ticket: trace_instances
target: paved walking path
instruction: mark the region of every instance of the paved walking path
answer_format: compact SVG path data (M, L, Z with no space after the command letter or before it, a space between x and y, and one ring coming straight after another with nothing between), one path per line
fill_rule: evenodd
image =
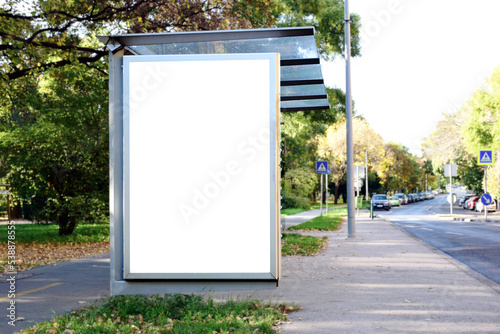
M284 257L282 263L283 278L275 291L251 291L239 293L216 293L217 297L250 297L279 302L296 302L303 310L289 315L289 322L281 327L283 333L473 333L500 333L500 286L477 274L451 258L433 249L390 223L378 218L371 220L366 213L356 219L356 238L347 238L347 223L340 231L316 233L320 236L329 236L329 244L325 252L313 257Z

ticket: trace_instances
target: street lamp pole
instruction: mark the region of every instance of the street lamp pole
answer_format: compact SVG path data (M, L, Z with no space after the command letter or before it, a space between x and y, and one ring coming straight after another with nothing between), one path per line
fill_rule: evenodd
M367 155L369 150L370 150L374 148L373 146L369 148L365 151L365 190L366 188L365 200L368 200L368 164L368 155Z
M344 0L344 4L345 18L344 16L345 26L345 48L346 70L346 128L347 164L347 199L348 221L348 238L356 238L355 217L355 206L353 176L353 156L352 111L351 80L350 62L351 54L350 27L350 23L349 4L348 0Z

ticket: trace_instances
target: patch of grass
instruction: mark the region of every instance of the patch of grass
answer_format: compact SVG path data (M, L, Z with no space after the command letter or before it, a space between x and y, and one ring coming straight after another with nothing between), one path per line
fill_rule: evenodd
M66 236L59 236L58 231L59 227L58 224L20 224L15 226L15 239L16 243L27 243L36 242L44 244L45 243L78 243L101 242L109 241L110 232L109 231L109 224L83 224L77 225L72 235ZM7 241L8 232L7 225L0 225L0 242Z
M334 204L334 201L329 201L328 203L328 207L330 208L342 206L343 206L347 205L341 201L338 202L340 203ZM320 209L320 204L321 203L317 202L312 205L311 209ZM326 207L326 204L323 204L323 209L327 208Z
M289 208L285 209L282 209L281 212L281 216L286 216L284 217L291 215L297 214L302 212L307 211L307 210L300 208Z
M307 256L311 256L316 254L323 250L327 245L328 237L319 238L310 236L304 236L299 234L291 233L286 233L282 235L282 250L281 252L282 256L293 256L298 255Z
M286 320L286 313L300 309L296 306L269 304L254 300L230 300L224 303L216 303L209 297L206 301L201 295L186 295L176 294L163 296L157 295L146 296L142 295L120 296L108 297L98 304L74 312L68 315L57 317L52 321L43 322L20 332L24 333L76 333L80 334L111 333L255 333L275 333L275 326Z
M328 213L303 223L289 227L288 230L305 230L309 231L313 230L326 231L334 231L339 229L342 223L342 217L347 216L347 208L340 208L328 212Z

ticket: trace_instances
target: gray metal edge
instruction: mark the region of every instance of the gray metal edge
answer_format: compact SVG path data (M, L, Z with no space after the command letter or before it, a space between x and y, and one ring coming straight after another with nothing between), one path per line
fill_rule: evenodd
M122 141L123 135L122 119L123 87L122 69L123 59L123 50L114 54L110 50L109 55L109 134L110 155L109 157L110 167L110 225L110 272L111 290L113 290L113 282L123 279L122 273L123 261L123 177L122 165L123 167L123 145Z
M202 273L188 273L184 274L168 273L161 274L155 273L130 273L130 266L129 241L130 224L129 215L129 190L128 185L129 169L128 153L129 134L128 129L129 113L128 104L124 98L128 96L127 91L128 73L127 69L130 62L159 61L168 59L174 61L199 60L265 59L270 61L270 85L271 89L270 96L270 140L271 150L270 171L271 175L270 188L272 194L270 220L274 225L270 224L271 251L270 268L270 273L231 273L209 274L202 279L278 279L279 273L280 254L277 254L278 241L277 228L280 224L277 214L276 202L278 198L276 192L278 179L275 168L276 164L277 136L276 129L277 115L277 106L279 102L276 85L279 73L279 60L276 53L253 53L249 54L214 54L192 55L164 55L142 56L125 56L120 58L123 65L122 75L124 75L122 83L123 99L123 122L121 148L123 169L121 194L123 199L122 206L123 215L121 229L122 233L121 254L116 254L124 266L119 279L198 279Z
M197 31L193 32L178 32L156 33L134 34L122 34L106 36L99 36L97 37L104 45L113 47L117 45L127 46L134 45L146 45L172 43L180 43L230 40L247 39L272 38L282 37L305 36L314 36L314 27L288 27L285 28L251 29L229 30Z
M276 289L277 285L276 281L197 281L193 282L189 281L174 281L170 282L160 281L121 281L113 283L111 291L111 295L142 294L187 293L223 291L265 290L269 290Z

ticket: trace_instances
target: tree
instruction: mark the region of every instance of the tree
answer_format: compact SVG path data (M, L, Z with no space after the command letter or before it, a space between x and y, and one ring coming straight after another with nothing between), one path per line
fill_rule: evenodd
M468 153L472 154L476 154L479 149L490 148L500 150L500 65L494 71L490 77L486 81L485 86L474 92L464 106L466 117L465 123L462 128L462 133Z
M321 56L325 59L333 59L338 56L345 54L344 11L344 1L340 0L282 0L282 6L281 15L278 22L278 26L314 26L316 31L316 36ZM351 57L361 56L359 33L361 25L361 20L358 14L351 14Z
M345 120L329 127L325 135L318 137L318 155L323 159L329 161L329 165L331 172L329 179L335 186L334 190L335 202L337 204L339 197L339 190L341 183L345 180L347 172L346 124ZM376 147L370 153L370 163L374 165L378 164L383 154L383 139L374 130L370 128L366 120L354 118L353 121L353 130L354 134L353 143L354 163L360 165L365 165L365 150L372 146Z
M408 149L400 144L388 143L385 146L385 154L380 164L380 168L378 170L378 174L386 191L398 191L408 192L415 187L419 181L419 177L415 178L416 175L424 175L418 171L418 164L412 154L408 150Z
M83 65L75 65L64 68L54 69L45 73L31 92L31 99L22 99L26 103L23 108L15 108L12 113L6 113L2 119L2 126L10 131L0 132L0 151L2 155L2 167L18 197L29 204L32 218L39 221L54 221L59 223L59 235L71 234L79 221L105 221L108 214L108 124L107 82L100 77L97 70L89 69Z
M3 3L0 8L0 51L3 59L1 71L10 80L54 68L63 67L73 63L79 63L92 66L108 55L103 45L85 45L85 41L94 38L96 34L162 32L175 31L233 29L269 26L275 24L278 14L278 5L272 1L260 0L231 1L213 0L200 1L180 0L175 1L157 0L133 0L76 1L54 0L50 1L34 0Z

